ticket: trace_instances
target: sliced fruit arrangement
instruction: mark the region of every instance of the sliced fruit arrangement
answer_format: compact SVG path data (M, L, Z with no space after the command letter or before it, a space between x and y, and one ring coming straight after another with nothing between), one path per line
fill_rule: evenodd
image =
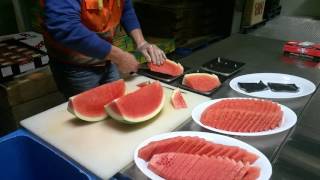
M148 162L148 168L158 175L165 179L212 179L242 179L253 180L258 178L260 174L260 169L257 167L252 165L259 157L255 154L250 152L237 146L232 146L214 143L203 138L200 138L196 136L177 136L169 138L151 142L138 150L138 157Z
M135 91L125 95L113 101L105 106L106 112L114 119L122 122L131 124L146 121L154 117L160 112L164 105L165 100L165 96L163 88L159 82L157 81L152 83L144 86Z
M283 117L283 113L280 106L276 103L269 100L253 99L224 99L207 107L201 114L201 123L207 126L223 130L235 132L258 132L270 130L279 127L282 121Z
M183 85L198 91L202 92L206 92L211 91L221 85L221 83L217 75L206 73L191 73L184 75L184 77L182 83Z
M197 155L205 155L209 157L213 156L217 157L219 156L235 160L236 161L241 161L244 163L248 163L253 164L258 158L258 156L254 154L236 146L231 146L213 143L202 138L189 136L185 136L181 137L175 137L157 141L153 141L139 150L138 156L146 161L148 161L156 154L166 153L170 152L183 153Z
M183 66L179 63L177 63L171 60L167 59L167 61L166 59L162 65L157 65L150 63L148 63L148 66L151 71L158 72L160 73L169 75L174 76L179 76L183 74L184 70Z
M174 89L171 96L171 103L175 109L183 109L188 107L186 102L185 101L183 96L179 88L175 89Z
M180 153L173 152L169 153L156 154L152 157L147 167L158 175L168 180L181 179L185 180L204 179L215 179L232 180L237 179L242 180L254 180L258 178L260 174L260 170L257 166L252 166L248 163L244 163L240 161L235 161L231 159L218 156L217 158L213 156L209 157L205 155L199 155Z
M97 121L105 119L107 116L107 114L103 106L118 98L124 95L125 93L125 84L123 80L119 80L114 82L106 84L84 92L70 98L68 102L68 111L75 115L77 117L82 120L89 121Z

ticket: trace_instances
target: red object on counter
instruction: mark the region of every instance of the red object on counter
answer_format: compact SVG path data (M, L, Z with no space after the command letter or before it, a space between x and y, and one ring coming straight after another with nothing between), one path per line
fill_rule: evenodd
M320 44L304 41L306 42L298 41L289 41L284 45L283 50L283 52L286 54L293 54L302 56L306 56L312 58L316 61L320 61Z

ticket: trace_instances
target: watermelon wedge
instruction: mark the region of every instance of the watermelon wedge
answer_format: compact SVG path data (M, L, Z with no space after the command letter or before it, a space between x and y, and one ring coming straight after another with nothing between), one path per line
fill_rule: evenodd
M207 92L212 90L220 86L221 84L220 80L219 79L216 75L212 74L204 73L193 73L189 74L186 74L183 79L182 84L188 87L196 90L202 92Z
M181 89L176 88L178 89L176 89L172 92L171 99L171 104L173 105L174 109L180 109L187 108L187 105L184 99L180 90Z
M165 96L164 91L161 85L157 80L149 85L144 86L133 92L114 100L109 104L105 106L105 110L112 118L121 122L132 124L136 123L143 122L152 118L160 112L164 105L165 100Z
M148 63L148 66L151 71L158 72L164 74L166 74L172 76L178 76L184 73L184 69L182 65L171 60L167 59L167 61L166 59L162 65L157 65L150 63Z
M118 80L113 82L102 85L69 98L68 105L68 111L73 114L80 119L86 121L99 121L104 119L108 116L104 109L104 105L105 105L118 98L125 94L125 84L123 80Z

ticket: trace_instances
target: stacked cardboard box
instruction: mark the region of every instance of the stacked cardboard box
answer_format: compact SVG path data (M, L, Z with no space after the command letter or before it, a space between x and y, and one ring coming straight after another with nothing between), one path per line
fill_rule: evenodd
M245 4L245 6L243 15L242 24L244 26L249 26L257 24L263 21L263 17L265 4L265 0L247 0Z
M201 36L205 35L212 34L218 31L221 26L219 24L220 19L224 19L223 12L223 8L221 8L221 2L215 1L203 0L205 1L196 1L186 0L182 1L174 0L169 1L167 0L138 0L134 4L138 18L139 18L144 34L151 36L165 38L175 38L177 44L182 44L189 39L197 36Z
M46 67L35 72L21 76L11 81L6 82L0 84L0 135L18 128L19 121L30 116L43 111L54 106L59 104L65 101L61 94L57 92L57 88L51 75L51 73L48 67Z

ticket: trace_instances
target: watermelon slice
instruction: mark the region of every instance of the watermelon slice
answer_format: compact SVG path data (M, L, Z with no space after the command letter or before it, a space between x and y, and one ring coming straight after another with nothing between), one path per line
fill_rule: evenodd
M165 100L165 96L164 91L161 85L157 80L149 85L147 85L133 92L119 98L113 101L105 107L108 114L114 119L125 123L132 124L136 123L143 122L152 118L160 112L164 105Z
M148 168L160 176L165 179L204 179L222 179L226 180L243 179L252 180L257 179L260 175L260 169L255 166L250 166L241 162L237 162L229 158L213 157L202 156L190 154L178 153L167 153L157 154L153 156L148 164Z
M151 71L158 72L164 74L166 74L172 76L178 76L182 74L183 74L184 70L183 66L180 64L175 62L168 59L161 65L157 65L150 63L148 63L148 66Z
M178 89L176 89L172 92L171 99L171 104L173 105L174 109L180 109L187 108L187 105L184 99L180 90L181 89L176 88Z
M151 84L151 81L147 80L149 81L145 81L138 84L136 86L140 87L140 88L148 85Z
M105 105L118 98L125 94L125 84L123 80L118 80L113 82L102 85L69 98L68 107L68 111L73 114L77 117L82 120L89 121L97 121L105 119L108 116L104 109L104 105Z
M219 79L216 75L212 74L204 73L193 73L189 74L186 74L183 79L182 84L188 87L196 90L202 92L207 92L212 90L220 86L221 84L220 80Z
M251 99L226 99L213 104L209 106L205 109L201 115L201 122L206 125L211 127L228 131L239 132L259 132L273 129L280 126L281 122L283 118L283 113L280 106L276 103L269 100Z

